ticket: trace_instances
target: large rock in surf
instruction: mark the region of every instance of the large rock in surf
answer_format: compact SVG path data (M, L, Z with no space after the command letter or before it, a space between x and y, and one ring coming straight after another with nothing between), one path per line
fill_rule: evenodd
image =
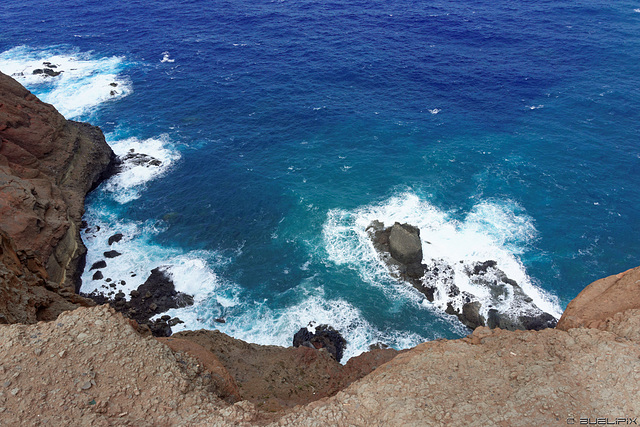
M374 246L389 269L391 275L410 284L423 294L432 303L435 299L437 290L439 302L446 307L445 313L457 316L463 324L471 329L482 326L512 330L519 329L531 329L538 330L555 326L557 321L553 316L539 309L515 281L509 278L497 265L497 261L491 260L465 265L463 270L458 272L467 275L471 284L480 289L484 289L483 294L488 294L488 299L484 299L485 307L478 297L468 292L461 292L454 280L456 272L452 266L442 259L432 259L430 263L422 263L423 253L419 229L413 225L396 223L387 229L381 221L373 221L367 228ZM511 302L505 306L505 300Z
M421 262L423 257L422 244L420 238L420 232L418 228L407 224L401 224L396 222L391 228L389 236L390 255L399 262L408 265Z

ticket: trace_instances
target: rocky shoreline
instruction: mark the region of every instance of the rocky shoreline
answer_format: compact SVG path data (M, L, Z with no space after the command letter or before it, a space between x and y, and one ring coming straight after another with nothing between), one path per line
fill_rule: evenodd
M471 282L490 296L484 307L478 296L459 289L454 282L454 269L443 260L433 259L427 264L423 262L423 251L420 230L413 225L396 223L388 227L379 221L373 221L366 229L380 257L394 277L411 285L423 294L432 303L436 298L446 303L446 313L455 316L471 330L481 326L511 330L537 330L556 327L557 320L550 314L543 311L535 305L530 297L526 295L516 281L507 277L494 260L478 262L465 266L465 272Z
M477 297L455 289L448 266L438 262L424 263L419 229L407 224L372 224L369 230L374 245L392 274L415 287L430 300L450 298L447 310L475 331L460 340L435 340L408 350L376 349L339 364L345 341L327 325L300 329L289 348L250 344L215 331L184 331L167 338L155 338L150 335L167 335L174 319L149 320L167 309L193 303L187 295L177 293L170 278L162 268L153 269L148 279L126 299L124 294L92 295L101 305L77 293L86 250L81 239L83 205L86 194L118 166L99 128L65 120L52 106L43 103L12 79L0 72L0 424L15 425L169 426L180 425L498 425L516 426L569 424L598 419L635 419L640 413L637 386L640 376L640 267L603 279L586 287L569 305L555 328L555 319L532 304L516 284L492 260L467 266L469 280L490 290L496 300L483 307ZM506 294L520 310L497 310ZM124 236L116 234L108 240L111 244ZM98 275L102 264L91 266ZM119 255L109 250L104 258Z

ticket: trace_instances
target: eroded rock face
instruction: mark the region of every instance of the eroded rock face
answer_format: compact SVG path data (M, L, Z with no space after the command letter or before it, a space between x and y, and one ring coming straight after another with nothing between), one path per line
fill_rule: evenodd
M433 259L423 262L423 252L419 229L409 224L396 223L389 228L379 221L373 221L367 229L374 245L382 260L388 267L391 275L410 284L424 295L430 303L435 301L445 307L445 313L457 316L464 325L472 329L482 326L512 330L521 329L529 329L538 330L555 326L557 321L553 316L540 310L524 292L517 282L507 277L494 260L489 260L466 265L463 274L467 275L471 284L490 296L481 302L477 296L467 292L461 292L455 282L455 269L442 259ZM505 301L511 301L506 308Z
M260 409L271 412L287 409L333 395L395 357L399 352L392 349L374 350L350 359L344 367L326 352L302 346L297 348L259 345L232 338L218 331L201 330L178 332L169 339L187 340L196 343L214 355L234 380L220 387L225 390L233 390L235 384L241 398L252 402Z
M61 312L74 309L78 307L95 305L92 301L81 297L54 282L46 280L47 274L39 259L29 251L19 251L11 239L4 231L0 230L0 324L25 323L29 324L41 321L49 321L55 319Z
M627 271L601 279L589 285L575 298L569 303L556 327L563 330L580 327L599 328L606 324L607 319L611 318L615 313L633 309L640 309L640 266Z
M79 232L86 194L110 172L116 157L105 141L102 132L97 127L67 120L50 105L42 102L12 78L0 73L0 209L1 227L14 241L18 250L32 250L39 261L45 266L49 280L77 291L86 249L81 240Z

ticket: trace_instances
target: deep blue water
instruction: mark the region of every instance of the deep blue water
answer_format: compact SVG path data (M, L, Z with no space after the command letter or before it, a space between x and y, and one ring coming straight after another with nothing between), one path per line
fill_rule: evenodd
M171 265L179 288L199 295L197 307L177 313L189 326L214 328L254 342L286 344L294 331L311 320L330 322L345 331L354 355L379 340L401 348L429 338L461 336L466 330L410 289L396 283L375 263L361 231L372 218L418 222L443 243L434 257L470 260L497 257L538 292L538 300L557 313L591 281L640 265L640 4L628 1L495 1L369 2L263 1L65 2L4 0L0 8L0 72L25 72L21 82L69 117L101 126L115 149L141 151L162 159L164 167L152 172L136 169L90 195L86 219L102 231L88 236L89 265L100 257L109 235L122 230L127 238L116 247L126 255L113 261L106 272L134 287L157 265ZM37 80L29 71L45 59L60 65L65 80ZM84 289L100 286L86 272ZM212 321L221 315L227 318L225 325Z

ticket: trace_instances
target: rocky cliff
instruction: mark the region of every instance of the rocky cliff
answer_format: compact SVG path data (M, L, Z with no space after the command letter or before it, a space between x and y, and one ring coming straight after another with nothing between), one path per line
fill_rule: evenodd
M0 312L6 322L19 318L27 322L54 317L62 310L93 303L74 294L77 289L86 251L79 234L86 195L110 170L115 158L100 129L86 124L66 120L53 106L43 103L13 79L0 72L0 212L3 248L10 252L1 254L8 263L2 266L3 279L0 290L4 294L11 294L10 305L14 313ZM13 265L16 256L22 266ZM26 315L15 317L20 310Z
M51 106L42 103L15 82L0 73L0 323L13 323L0 326L0 425L183 426L274 425L399 425L489 425L514 426L585 424L633 424L640 415L640 267L591 284L570 304L555 329L510 331L479 326L465 339L427 342L407 351L376 350L352 359L344 367L325 351L305 346L290 348L249 344L214 331L186 331L168 339L139 334L139 325L108 306L78 307L90 303L73 293L74 278L82 261L83 247L77 233L85 194L108 168L112 157L98 129L64 120Z

